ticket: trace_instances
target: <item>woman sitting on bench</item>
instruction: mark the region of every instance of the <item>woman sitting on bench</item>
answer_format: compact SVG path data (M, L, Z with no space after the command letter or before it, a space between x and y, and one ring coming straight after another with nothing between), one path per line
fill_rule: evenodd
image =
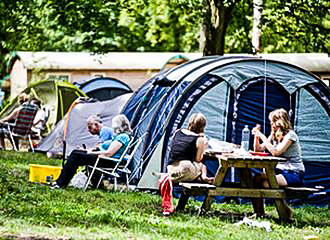
M263 151L267 149L273 156L277 156L287 158L286 162L278 163L275 169L276 177L279 186L299 186L303 185L303 178L305 170L301 155L301 149L298 136L293 130L287 111L282 108L273 111L269 114L269 118L271 125L271 135L267 138L264 134L260 132L260 126L253 127L252 133L254 136L254 151ZM268 189L269 184L264 173L255 178L256 184L261 184ZM262 145L260 142L261 139Z
M189 119L188 129L180 129L175 132L173 139L170 153L170 157L169 164L167 167L169 178L175 183L187 181L197 181L209 183L213 183L214 178L207 177L207 168L202 162L204 152L208 145L206 139L204 135L204 131L206 124L206 120L205 116L201 113L197 113L192 115Z

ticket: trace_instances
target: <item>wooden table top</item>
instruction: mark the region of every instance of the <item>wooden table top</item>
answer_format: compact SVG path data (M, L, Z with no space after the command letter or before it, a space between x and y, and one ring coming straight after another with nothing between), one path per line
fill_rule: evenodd
M244 155L238 155L233 153L231 154L226 154L218 155L217 157L222 160L238 160L236 161L245 160L262 161L270 161L283 162L287 161L287 159L282 157L266 156L256 156L248 154Z

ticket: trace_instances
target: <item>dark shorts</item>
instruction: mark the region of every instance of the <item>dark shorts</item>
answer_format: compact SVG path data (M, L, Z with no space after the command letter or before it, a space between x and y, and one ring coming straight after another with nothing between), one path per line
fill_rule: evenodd
M303 172L288 170L275 169L275 173L277 174L281 174L286 179L288 186L302 186L303 184L304 172Z

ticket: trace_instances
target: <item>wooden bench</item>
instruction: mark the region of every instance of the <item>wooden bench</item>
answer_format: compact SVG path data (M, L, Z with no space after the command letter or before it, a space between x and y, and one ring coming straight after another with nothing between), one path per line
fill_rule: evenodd
M314 194L320 192L320 188L294 187L288 187L277 189L256 189L245 188L229 187L216 187L215 185L203 183L193 183L183 182L178 184L183 188L183 190L177 206L176 211L180 211L184 209L187 202L190 196L197 196L201 195L210 196L227 196L238 197L261 198L286 199L287 198L299 198L303 199L308 197L310 194Z
M309 195L317 193L321 193L319 192L324 188L316 188L298 187L285 187L284 190L285 190L286 198L299 198L303 199L308 197Z

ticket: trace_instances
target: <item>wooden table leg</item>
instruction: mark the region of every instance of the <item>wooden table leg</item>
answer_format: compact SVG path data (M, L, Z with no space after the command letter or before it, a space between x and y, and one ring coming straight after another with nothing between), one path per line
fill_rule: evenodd
M287 222L291 219L292 215L292 210L288 205L285 199L275 199L275 203L279 217L281 221ZM270 188L273 189L278 189L279 187L275 175L274 167L267 167L266 170L267 177L269 181Z
M248 168L243 168L241 169L240 170L240 176L241 186L244 187L253 188L254 186L253 180L251 172L252 171ZM251 200L254 210L254 211L259 217L264 215L265 213L264 206L264 202L263 198L252 198Z
M216 174L215 176L214 183L215 186L221 186L221 185L224 181L226 174L228 170L228 167L226 163L224 164L220 164ZM213 196L211 196L208 194L207 194L204 199L203 204L201 208L202 212L204 212L209 211L213 200Z

